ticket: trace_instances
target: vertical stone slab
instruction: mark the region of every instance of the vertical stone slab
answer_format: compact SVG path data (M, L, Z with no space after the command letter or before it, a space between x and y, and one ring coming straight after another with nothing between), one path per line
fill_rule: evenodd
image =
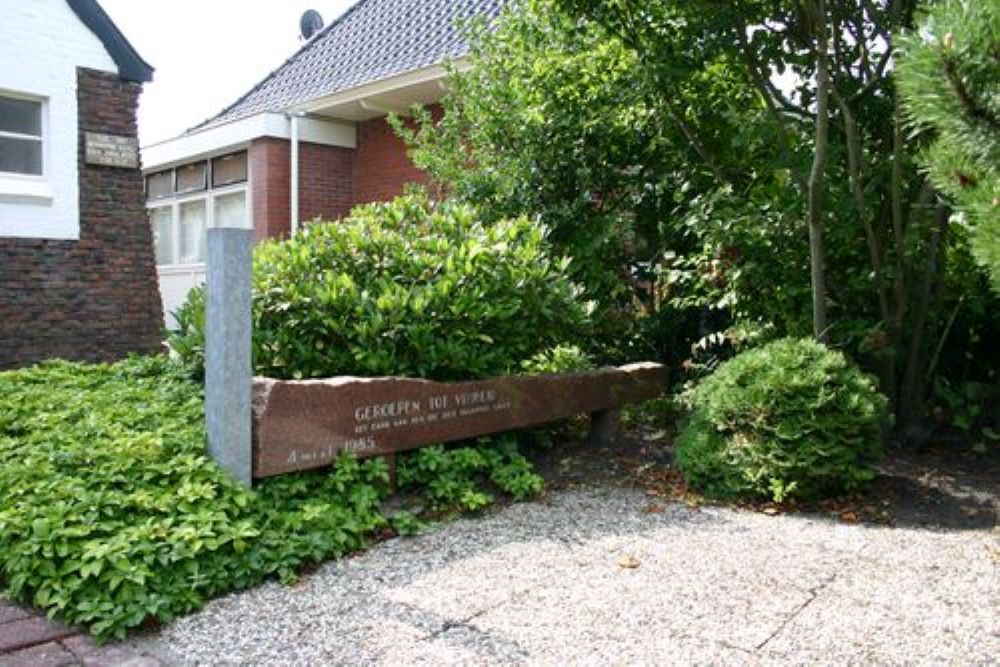
M210 456L236 479L249 486L252 478L251 409L252 376L251 355L251 303L252 233L250 229L218 228L207 230L205 413Z

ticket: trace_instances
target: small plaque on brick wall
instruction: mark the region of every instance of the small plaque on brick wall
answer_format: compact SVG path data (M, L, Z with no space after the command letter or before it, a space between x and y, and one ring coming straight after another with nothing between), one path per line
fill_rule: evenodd
M126 168L139 168L139 147L137 138L88 132L85 135L85 155L87 164Z

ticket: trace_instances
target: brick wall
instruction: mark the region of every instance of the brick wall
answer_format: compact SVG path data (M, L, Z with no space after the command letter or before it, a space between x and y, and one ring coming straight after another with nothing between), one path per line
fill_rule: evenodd
M120 80L117 75L79 68L77 72L79 195L80 235L78 241L0 238L0 369L21 366L49 357L97 361L117 359L131 352L151 352L160 349L161 305L157 283L151 231L144 204L143 183L140 170L85 165L83 158L83 133L89 131L133 137L137 136L135 116L141 85ZM56 161L70 156L53 156Z
M254 240L258 242L271 237L287 236L290 228L290 162L288 141L271 138L253 140L249 149L249 156L254 232Z
M384 118L379 118L359 123L357 127L357 144L354 173L354 199L356 203L363 203L389 200L403 193L406 183L427 183L427 175L415 167L407 155L405 144L395 134ZM431 106L432 116L439 117L441 112L440 106Z
M351 149L301 142L299 146L299 220L304 223L315 218L334 219L341 217L349 211L353 202L352 172L354 153ZM252 141L249 153L255 241L287 235L290 229L290 144L286 139L264 138Z
M354 151L350 149L301 142L299 157L299 202L300 220L304 222L315 218L334 219L340 218L348 213L353 203L352 171L354 156Z

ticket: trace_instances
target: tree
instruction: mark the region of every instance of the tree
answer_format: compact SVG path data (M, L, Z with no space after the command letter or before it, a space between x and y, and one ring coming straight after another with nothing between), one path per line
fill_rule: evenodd
M933 140L920 157L934 186L951 199L973 225L973 250L978 260L990 271L994 289L1000 291L1000 5L995 2L973 2L966 0L946 0L934 6L918 28L900 37L897 82L908 117L916 129L933 135Z
M984 368L966 360L989 350L981 341L997 330L996 303L978 272L969 268L965 230L948 224L950 211L912 161L916 146L908 144L893 81L893 34L913 24L915 1L749 0L730 4L710 0L525 0L503 15L493 30L477 33L470 70L455 74L441 125L424 122L408 135L417 163L428 168L452 194L510 213L539 215L575 260L576 270L610 313L640 303L637 338L665 356L742 340L812 333L847 351L880 374L881 384L904 420L921 414L927 387L941 368L961 380Z

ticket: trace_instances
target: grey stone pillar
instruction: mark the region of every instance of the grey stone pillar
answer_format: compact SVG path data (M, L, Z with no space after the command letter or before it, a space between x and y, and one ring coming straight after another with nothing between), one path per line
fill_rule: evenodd
M207 231L205 408L209 455L236 479L248 486L252 483L251 436L251 401L252 379L251 350L251 299L252 231L247 229L214 228Z

